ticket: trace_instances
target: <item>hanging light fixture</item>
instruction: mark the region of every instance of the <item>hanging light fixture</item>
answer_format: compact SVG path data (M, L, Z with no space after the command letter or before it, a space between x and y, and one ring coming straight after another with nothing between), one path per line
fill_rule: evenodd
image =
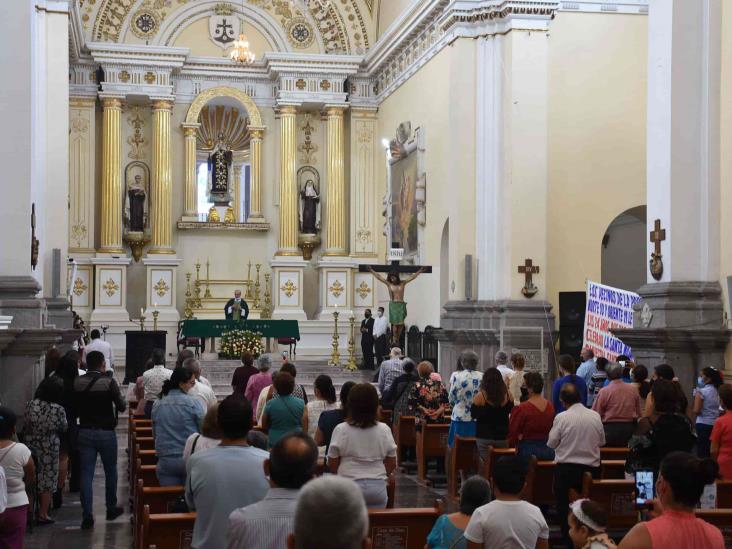
M238 39L233 41L233 48L230 54L231 61L246 65L250 65L255 62L256 57L255 53L250 50L249 42L246 36L243 32L243 21L241 21L240 33ZM242 14L244 10L244 0L242 0Z

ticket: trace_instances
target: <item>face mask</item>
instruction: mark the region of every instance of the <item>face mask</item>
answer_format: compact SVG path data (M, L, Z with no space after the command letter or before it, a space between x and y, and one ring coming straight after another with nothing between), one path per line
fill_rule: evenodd
M703 388L705 384L701 376L700 375L697 379L697 386L701 388L702 386Z
M377 317L381 317L382 316L382 312L380 311L377 312Z
M368 318L372 317L371 316L371 314L369 313L365 313L365 317Z

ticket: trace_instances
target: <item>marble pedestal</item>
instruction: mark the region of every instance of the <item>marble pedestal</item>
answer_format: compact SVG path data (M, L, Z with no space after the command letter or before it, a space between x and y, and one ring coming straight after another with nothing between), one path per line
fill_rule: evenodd
M732 332L725 326L721 287L718 282L685 281L681 282L655 283L645 285L638 290L641 299L634 307L634 328L613 330L614 334L631 347L636 362L644 365L650 369L659 364L667 363L672 366L685 391L689 392L694 385L699 371L708 366L724 369L724 353Z
M273 274L272 285L273 306L272 319L308 320L304 309L303 289L304 283L304 272L309 263L298 256L276 256L270 263Z
M319 283L319 304L316 319L321 320L332 320L333 312L337 310L341 316L341 320L346 321L353 313L353 271L356 262L347 257L330 257L324 256L318 261Z
M457 360L462 351L469 349L479 353L481 370L495 365L494 356L499 349L509 352L514 348L526 356L527 370L537 370L544 374L547 381L556 374L553 345L557 335L554 315L551 311L552 307L547 301L515 300L492 300L490 301L451 301L445 304L441 318L441 328L434 332L440 344L440 372L444 378L457 369Z

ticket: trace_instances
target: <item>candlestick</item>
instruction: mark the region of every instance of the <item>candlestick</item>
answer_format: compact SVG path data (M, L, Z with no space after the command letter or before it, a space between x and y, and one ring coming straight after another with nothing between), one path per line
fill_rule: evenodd
M152 313L153 317L153 331L158 331L158 321L159 311L155 309Z
M185 274L187 282L185 296L185 304L184 315L186 319L191 319L193 315L192 306L192 294L190 282L193 273L189 272Z
M260 274L261 264L255 264L256 272L256 278L254 296L254 309L260 309Z
M338 327L338 318L339 314L337 310L333 312L334 322L334 329L332 339L332 349L331 358L328 365L335 366L340 366L339 340Z
M250 259L247 266L248 270L246 284L245 300L252 301L253 299L252 286L253 282L251 276L251 271L252 263Z
M139 320L140 324L140 330L144 332L145 330L145 318L147 318L143 315L142 314Z
M210 290L209 282L210 280L210 263L208 258L207 257L206 266L206 289L204 294L204 298L208 299L213 297L212 296Z
M348 342L348 350L349 356L348 361L346 364L346 369L350 371L357 371L357 366L355 354L355 343L354 336L355 318L352 314L349 319L350 328L350 332Z
M264 305L260 317L270 319L272 314L271 299L271 275L267 272L264 276L265 283L264 286Z

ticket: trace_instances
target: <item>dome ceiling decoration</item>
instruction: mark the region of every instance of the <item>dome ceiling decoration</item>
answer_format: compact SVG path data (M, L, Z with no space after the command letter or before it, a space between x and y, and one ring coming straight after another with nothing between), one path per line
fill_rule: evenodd
M294 50L309 48L317 38L323 45L324 53L364 55L374 42L375 32L375 0L244 0L247 5L266 11L270 18L282 27L285 36ZM121 43L129 34L152 43L166 19L194 4L197 0L77 0L87 41L96 41ZM235 0L218 2L235 10L240 3ZM211 11L216 7L212 2Z

